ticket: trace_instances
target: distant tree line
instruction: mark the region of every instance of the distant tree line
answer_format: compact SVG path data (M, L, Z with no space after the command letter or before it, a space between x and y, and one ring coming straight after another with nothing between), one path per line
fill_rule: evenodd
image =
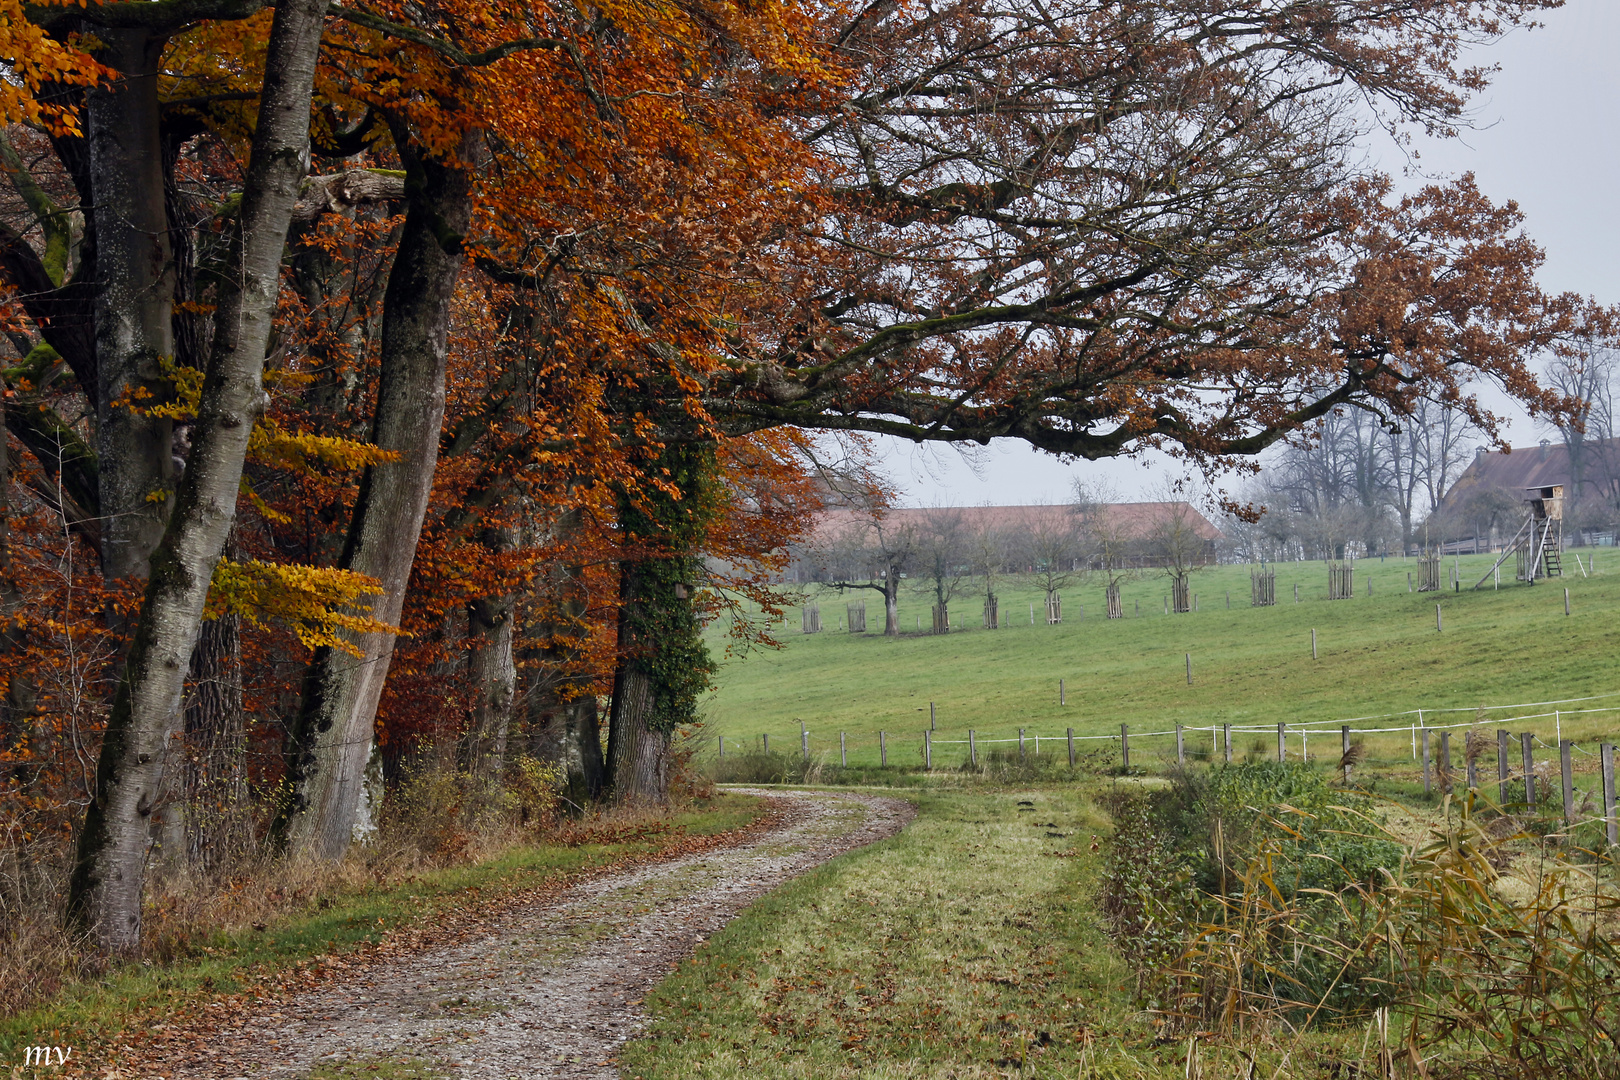
M1222 524L1225 556L1248 561L1343 558L1412 552L1463 539L1497 537L1518 527L1524 492L1484 482L1446 497L1474 459L1488 448L1488 435L1464 411L1431 401L1419 401L1409 416L1390 421L1372 412L1349 408L1323 417L1314 427L1280 446L1242 495L1250 507L1265 512L1253 523L1234 515ZM1620 370L1620 354L1590 343L1584 348L1550 359L1543 374L1547 384L1580 406L1575 413L1545 427L1568 454L1565 532L1612 531L1620 513L1620 443L1615 436L1615 382Z

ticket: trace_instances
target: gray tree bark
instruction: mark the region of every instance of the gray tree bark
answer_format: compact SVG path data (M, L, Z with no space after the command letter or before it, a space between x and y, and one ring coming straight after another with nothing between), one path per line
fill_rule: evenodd
M231 529L249 434L266 401L261 379L280 283L281 258L307 157L309 106L328 0L284 0L276 9L266 55L264 83L233 249L236 274L223 281L188 466L180 481L171 518L153 557L144 600L105 732L92 799L81 830L69 884L69 920L90 933L107 953L129 953L139 946L142 898L151 813L162 789L165 766L181 721L184 681L212 575Z
M469 636L478 643L470 656L469 679L475 694L469 719L464 765L477 783L485 785L497 784L504 768L511 721L517 686L513 623L516 596L478 598L469 607Z
M662 805L667 799L671 732L653 729L649 724L654 710L654 688L652 678L638 665L621 662L615 676L609 724L610 736L607 765L613 803L621 805Z
M179 743L180 760L170 759L169 797L161 809L163 860L170 868L214 872L227 867L250 848L253 830L252 807L247 800L246 741L240 647L240 618L232 613L203 623L190 660L189 691L184 703L183 741Z
M164 186L158 74L167 32L97 27L96 36L103 44L96 57L120 73L117 79L88 93L87 130L97 252L95 310L97 435L103 570L106 579L146 579L151 555L161 541L172 502L169 491L175 476L171 452L172 420L143 414L138 407L163 400L169 384L159 362L174 355L172 320L176 275ZM140 390L154 396L143 401L129 399Z
M398 623L428 501L437 458L445 398L444 382L450 303L463 260L461 241L471 217L468 175L460 166L414 157L408 132L396 127L395 141L407 163L407 214L384 299L379 387L371 442L399 455L399 460L366 468L339 566L377 578L384 591L371 603L369 615L392 626ZM288 769L295 791L276 828L293 854L324 860L339 859L351 843L366 767L372 751L374 719L394 647L394 635L380 632L356 637L359 657L328 647L317 650L305 675L302 703L288 742Z

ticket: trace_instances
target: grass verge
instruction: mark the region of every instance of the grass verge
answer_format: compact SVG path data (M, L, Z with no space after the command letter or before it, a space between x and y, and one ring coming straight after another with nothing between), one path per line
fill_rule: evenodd
M612 823L575 834L568 843L544 842L512 848L487 861L322 892L309 898L302 908L260 925L220 932L168 965L120 967L99 979L72 985L49 1001L0 1020L0 1063L21 1062L23 1047L31 1045L74 1046L76 1059L106 1061L110 1047L165 1038L163 1033L205 1014L218 1017L268 994L306 986L377 956L469 932L512 900L553 889L611 866L687 850L702 839L744 828L765 815L765 805L757 798L727 792L685 811L652 821Z
M1109 947L1093 905L1100 857L1092 847L1107 821L1083 790L1040 786L1024 790L918 793L919 816L903 833L841 857L773 893L730 924L648 997L653 1022L647 1036L626 1046L619 1067L626 1078L903 1077L1075 1076L1166 1077L1184 1075L1185 1048L1157 1039L1154 1025L1131 1007L1132 975Z

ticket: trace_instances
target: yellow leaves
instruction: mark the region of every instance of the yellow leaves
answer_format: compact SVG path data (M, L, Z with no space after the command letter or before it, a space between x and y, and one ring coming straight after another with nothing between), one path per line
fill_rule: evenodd
M321 462L336 468L355 469L375 464L398 461L399 453L381 449L371 444L344 438L287 432L272 420L266 418L256 426L250 437L248 457L256 462L301 471L308 470L312 462Z
M273 621L288 625L306 647L332 646L358 658L363 652L353 643L356 637L370 633L399 634L399 628L371 617L367 597L379 595L385 590L374 578L356 572L327 567L265 563L257 560L238 562L226 558L216 566L208 602L208 617L216 618L225 613L234 613L255 626Z
M69 105L50 104L40 99L39 92L44 86L85 86L97 84L112 73L95 61L80 47L75 34L65 43L55 39L30 20L20 0L0 0L0 54L7 58L7 77L0 81L0 124L25 123L43 127L55 134L80 134L78 111ZM57 100L71 99L71 95L57 94Z

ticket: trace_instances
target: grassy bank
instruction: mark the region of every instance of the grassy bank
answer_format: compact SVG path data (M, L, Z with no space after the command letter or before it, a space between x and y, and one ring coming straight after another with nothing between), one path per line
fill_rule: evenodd
M627 1046L620 1065L623 1076L654 1080L697 1077L991 1077L1023 1070L1025 1075L1073 1076L1085 1064L1100 1071L1083 1075L1182 1076L1184 1063L1180 1047L1155 1042L1155 1028L1130 1010L1131 974L1109 948L1092 908L1099 857L1091 846L1105 822L1086 795L1073 787L986 792L918 793L919 817L899 836L835 860L765 898L720 932L647 1000L655 1020L648 1036Z
M1248 567L1213 567L1194 576L1198 612L1165 616L1162 601L1169 588L1162 575L1126 583L1123 590L1126 619L1106 620L1100 582L1064 588L1064 623L1052 626L1027 620L1030 603L1040 620L1040 594L1028 581L998 585L1004 628L992 632L980 628L980 598L968 594L952 605L958 630L944 637L911 631L928 602L908 587L902 598L902 638L882 638L881 600L875 592L821 595L823 634L803 635L795 623L780 630L785 648L726 659L707 710L711 734L731 738L735 753L771 734L771 750L799 754L801 723L809 732L812 757L836 763L842 731L851 766L878 763L878 731L889 732L891 765L920 765L923 731L935 706L935 766L960 764L970 727L982 739L1014 739L1020 727L1046 741L1073 727L1077 735L1113 735L1125 722L1138 732L1202 726L1187 737L1194 748L1208 749L1211 726L1319 723L1424 708L1427 723L1467 721L1475 708L1619 691L1611 628L1620 603L1620 551L1599 550L1597 574L1584 578L1570 555L1565 579L1529 587L1509 582L1473 592L1469 587L1490 569L1491 556L1461 558L1462 592L1408 593L1407 575L1417 570L1412 559L1359 562L1354 600L1327 601L1327 574L1320 562L1277 566L1276 607L1250 608ZM1570 713L1521 723L1520 729L1584 740L1620 736L1620 712ZM1409 734L1369 735L1366 750L1372 761L1411 763ZM846 599L867 598L869 634L853 635L836 630ZM1133 741L1144 763L1173 749L1172 737ZM1265 734L1246 732L1238 743L1240 755L1269 749ZM1572 615L1564 616L1563 588L1571 590ZM1620 705L1619 697L1569 708ZM1444 630L1436 632L1435 604L1443 608Z
M45 1003L0 1020L0 1061L18 1061L25 1045L73 1046L89 1060L130 1033L177 1021L215 1003L237 1004L258 994L319 979L321 971L361 962L378 946L444 930L475 929L478 918L495 912L514 897L561 885L572 876L690 844L693 839L738 829L757 819L765 809L758 798L722 793L708 802L662 819L606 821L558 838L510 847L484 861L395 878L328 877L324 886L287 902L284 913L265 922L223 927L209 938L196 941L169 964L123 966L70 985ZM276 884L242 882L237 887L272 888Z

